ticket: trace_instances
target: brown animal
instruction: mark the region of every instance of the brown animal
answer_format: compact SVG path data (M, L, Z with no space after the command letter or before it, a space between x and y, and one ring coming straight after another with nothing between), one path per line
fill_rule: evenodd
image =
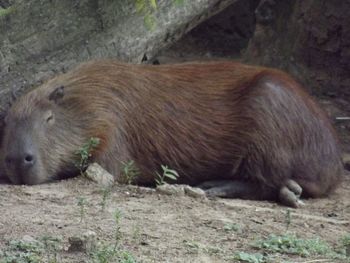
M280 71L228 62L192 63L156 66L146 65L132 65L107 60L85 63L69 73L57 77L23 96L12 106L6 117L2 145L6 174L13 183L37 184L64 177L69 177L77 174L75 151L92 137L100 137L101 143L93 153L93 159L102 165L118 179L121 173L122 162L133 160L142 174L134 182L140 184L153 184L155 173L163 163L181 174L178 182L194 185L205 182L202 186L208 195L254 199L266 199L277 200L287 205L297 207L300 194L306 197L322 197L331 192L340 182L343 169L336 136L324 113L290 76Z

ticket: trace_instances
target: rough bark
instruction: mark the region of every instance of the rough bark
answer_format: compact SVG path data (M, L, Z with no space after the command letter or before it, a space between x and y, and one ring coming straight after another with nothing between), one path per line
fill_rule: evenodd
M251 63L260 64L281 68L286 70L307 84L315 94L321 95L349 97L350 91L350 1L338 0L331 1L323 0L292 0L288 1L262 0L256 11L257 24L255 32L244 55L245 60Z
M51 0L36 0L30 1L16 0L8 11L0 16L0 106L3 111L7 109L9 100L29 87L37 84L47 78L60 72L64 72L81 61L103 57L114 57L126 61L139 62L143 59L152 57L161 49L177 40L185 33L209 17L221 11L236 0L208 0L182 1L181 5L172 0L160 1L156 10L149 9L147 13L136 11L135 0ZM145 21L145 16L150 16L153 23L151 29ZM9 1L1 1L4 7L8 6Z

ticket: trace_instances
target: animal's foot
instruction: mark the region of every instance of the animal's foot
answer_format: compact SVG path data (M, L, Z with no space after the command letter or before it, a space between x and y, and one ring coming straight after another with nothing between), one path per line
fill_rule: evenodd
M302 193L302 189L300 185L296 182L293 180L289 179L284 186L280 188L279 193L279 201L284 205L296 208L300 207L306 204L300 200L300 197Z

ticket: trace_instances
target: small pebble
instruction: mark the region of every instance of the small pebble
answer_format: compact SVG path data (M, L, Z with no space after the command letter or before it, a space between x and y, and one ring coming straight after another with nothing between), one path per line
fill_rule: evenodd
M97 163L92 163L87 169L85 172L86 177L100 185L105 187L109 187L113 186L114 182L114 177Z
M206 196L205 191L199 188L193 187L187 185L185 186L184 187L185 194L191 197L198 198L205 198Z
M96 236L97 236L95 232L88 230L90 231L87 231L80 236L73 236L68 238L69 244L69 249L67 249L71 252L75 252L77 251L84 252L89 252L93 251L96 247Z
M156 189L159 192L163 194L172 195L180 196L184 196L185 192L184 190L184 186L182 185L168 184L164 184L162 185L158 185Z

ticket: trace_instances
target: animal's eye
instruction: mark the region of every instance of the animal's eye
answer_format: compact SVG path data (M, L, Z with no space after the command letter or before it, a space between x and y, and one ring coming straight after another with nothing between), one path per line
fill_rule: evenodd
M45 116L46 120L47 123L52 124L53 124L54 120L54 115L52 111L48 111Z

